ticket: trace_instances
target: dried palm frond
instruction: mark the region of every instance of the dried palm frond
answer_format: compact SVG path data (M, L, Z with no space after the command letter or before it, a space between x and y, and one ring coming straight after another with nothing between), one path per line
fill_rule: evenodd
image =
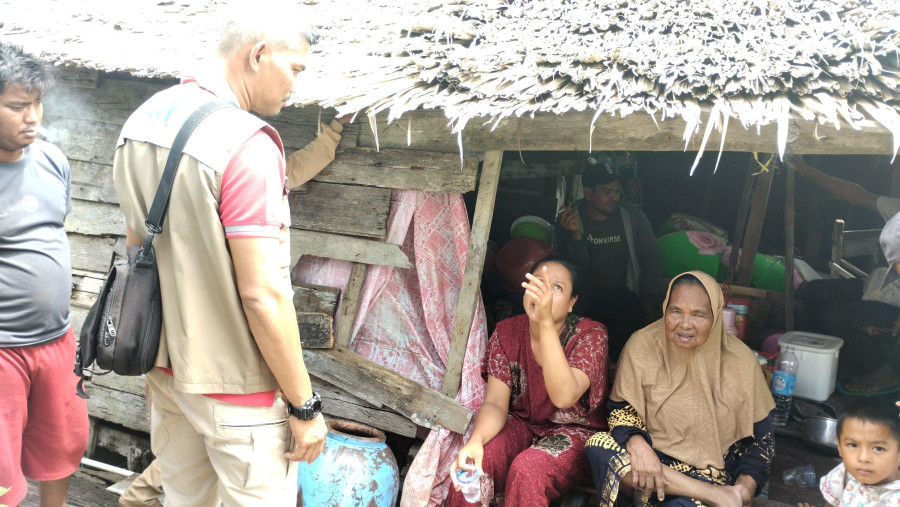
M894 132L895 153L900 143L896 124L900 103L900 4L894 0L737 0L726 2L671 0L405 0L308 0L323 35L311 61L309 85L296 99L298 104L317 104L347 112L368 108L368 112L387 111L391 122L406 112L422 108L443 110L456 133L475 117L495 125L504 117L591 110L596 113L589 127L603 114L623 116L643 111L660 120L679 117L685 121L685 147L703 126L702 146L715 129L723 133L731 117L747 128L777 124L777 153L786 151L788 125L792 118L855 128L866 116ZM120 5L106 0L0 0L0 35L54 62L146 76L175 76L205 56L204 47L216 37L215 13L227 0L168 2L133 0ZM698 111L717 111L703 122Z

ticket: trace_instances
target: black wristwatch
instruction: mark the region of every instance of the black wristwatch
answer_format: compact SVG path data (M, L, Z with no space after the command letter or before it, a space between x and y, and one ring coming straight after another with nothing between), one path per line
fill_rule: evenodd
M305 402L302 406L298 407L291 404L290 401L287 401L287 408L290 415L302 420L311 420L315 418L320 414L322 404L320 395L314 391L312 397Z

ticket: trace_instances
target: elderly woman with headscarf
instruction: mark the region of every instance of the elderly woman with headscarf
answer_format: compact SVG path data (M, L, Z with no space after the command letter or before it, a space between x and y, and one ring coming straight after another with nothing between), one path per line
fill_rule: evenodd
M610 431L595 434L587 443L586 452L602 504L613 506L620 492L629 497L641 491L644 505L691 506L701 505L746 506L766 482L770 463L774 455L774 439L770 415L774 403L755 354L738 339L726 333L723 321L723 294L715 280L701 272L688 272L673 278L663 307L664 317L632 335L625 347L619 362L608 405Z

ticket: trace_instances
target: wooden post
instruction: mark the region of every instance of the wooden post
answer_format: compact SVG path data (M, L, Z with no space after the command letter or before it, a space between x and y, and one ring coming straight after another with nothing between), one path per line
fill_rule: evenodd
M734 284L734 277L737 266L738 256L743 244L743 238L750 204L750 200L753 193L754 173L755 162L751 157L746 170L745 182L737 217L734 235L731 241L732 248L727 271L726 281L730 284Z
M493 214L503 154L503 150L486 151L480 179L474 216L472 224L467 258L451 338L443 384L442 394L454 399L460 386L463 363L470 330L472 323L477 299L480 289L480 283Z
M897 165L892 165L893 169L892 171L891 178L889 193L890 197L896 197L900 196L900 164L895 164Z
M738 285L749 285L753 267L758 248L774 172L774 168L770 168L757 175L746 229L743 239L742 253L738 266Z
M352 337L353 326L358 312L367 271L368 269L368 264L360 263L353 263L351 269L350 278L342 296L342 301L338 319L336 324L335 341L335 345L348 348Z
M795 194L794 190L795 177L793 168L789 165L785 163L784 168L786 177L785 182L785 292L785 331L792 331L794 327L794 255L795 231Z

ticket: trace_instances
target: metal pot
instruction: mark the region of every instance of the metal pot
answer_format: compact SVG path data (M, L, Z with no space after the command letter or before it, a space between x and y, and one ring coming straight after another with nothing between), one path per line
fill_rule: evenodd
M837 420L830 417L814 416L806 417L806 426L804 436L804 442L811 447L830 454L837 454L836 430L837 426Z

